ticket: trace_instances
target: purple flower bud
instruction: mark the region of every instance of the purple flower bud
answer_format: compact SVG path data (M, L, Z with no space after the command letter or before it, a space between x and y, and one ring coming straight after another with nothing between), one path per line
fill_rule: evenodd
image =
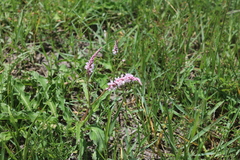
M138 78L133 76L132 74L126 73L125 75L121 75L121 77L117 78L116 77L114 81L111 80L108 84L108 88L105 89L108 90L114 90L119 87L125 84L126 83L128 83L132 81L138 81L140 85L142 85L141 80Z

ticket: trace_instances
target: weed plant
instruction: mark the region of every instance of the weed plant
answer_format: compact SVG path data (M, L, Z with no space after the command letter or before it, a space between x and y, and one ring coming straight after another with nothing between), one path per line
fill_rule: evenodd
M26 160L49 159L65 160L86 159L192 159L240 159L240 88L239 84L240 80L239 60L240 56L240 0L185 0L181 1L167 0L117 0L113 1L99 0L92 1L70 0L57 0L53 1L43 0L1 0L0 25L0 159ZM93 54L100 48L99 52L90 61ZM127 80L123 79L130 74L134 76ZM95 65L86 67L87 62ZM132 81L138 82L125 83Z

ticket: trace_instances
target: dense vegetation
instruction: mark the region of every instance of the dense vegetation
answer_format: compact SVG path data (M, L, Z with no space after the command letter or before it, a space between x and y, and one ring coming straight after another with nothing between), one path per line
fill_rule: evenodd
M47 159L65 160L84 159L152 159L240 159L240 85L240 68L239 64L240 54L240 0L184 0L180 1L168 0L98 0L92 1L70 0L1 0L0 23L0 142L0 159L28 160ZM129 73L141 80L142 85L136 82L127 83L114 90L106 90L110 81L125 75ZM94 60L94 69L90 75L85 68L86 63L101 46L102 48ZM117 40L119 52L114 56L112 50Z

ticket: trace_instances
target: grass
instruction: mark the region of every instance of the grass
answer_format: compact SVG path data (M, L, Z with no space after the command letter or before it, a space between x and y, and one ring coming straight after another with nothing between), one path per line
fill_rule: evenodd
M171 1L173 0L112 1L98 0L89 2L72 0L66 1L62 0L50 1L43 0L29 1L2 0L0 15L0 81L0 159L24 160L29 159L137 159L240 159L240 122L239 53L240 49L239 2L235 0L204 1L197 0ZM130 73L141 79L143 86L136 83L127 84L114 91L105 91L110 80L126 73ZM95 68L92 75L88 76L84 66L96 50L102 47L101 54L94 60ZM112 52L115 40L118 40L119 53L113 56Z

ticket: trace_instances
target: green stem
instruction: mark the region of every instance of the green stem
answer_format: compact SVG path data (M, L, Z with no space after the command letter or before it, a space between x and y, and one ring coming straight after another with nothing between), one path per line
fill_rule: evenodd
M88 109L85 114L81 119L81 123L80 121L81 125L80 123L80 128L87 122L94 112L93 113L94 109L93 110L92 105L100 99L106 91L106 88L101 94L94 102L90 104L90 99L89 97L91 96L88 96L89 99L87 100L88 102Z

